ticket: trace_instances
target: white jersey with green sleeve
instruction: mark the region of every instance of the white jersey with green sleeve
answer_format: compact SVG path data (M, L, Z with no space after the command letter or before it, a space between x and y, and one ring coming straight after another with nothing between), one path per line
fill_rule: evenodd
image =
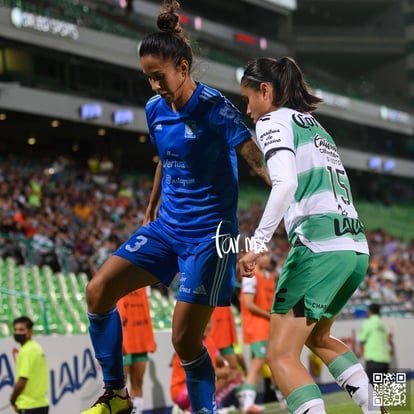
M337 150L335 143L329 134L311 114L302 113L288 108L281 108L260 118L256 125L256 134L257 140L267 162L276 154L281 155L286 151L293 153L295 157L297 180L297 187L293 198L284 214L285 226L290 242L294 243L297 238L314 252L322 252L344 250L350 250L368 254L368 247L363 226L359 219L353 203L349 180ZM278 195L277 184L274 190L275 206L278 197L282 198L283 194ZM283 179L283 170L277 172ZM278 166L272 164L274 169Z

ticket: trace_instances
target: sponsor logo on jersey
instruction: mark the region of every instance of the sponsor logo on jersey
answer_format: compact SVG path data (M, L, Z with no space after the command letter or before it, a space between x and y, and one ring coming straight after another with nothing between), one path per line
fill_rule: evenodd
M185 124L185 132L184 137L188 139L195 139L196 137L196 132L197 128L196 123L195 121L187 121Z
M204 285L202 285L198 286L198 287L194 289L194 293L197 294L202 295L206 295L207 293L205 288Z
M331 151L335 151L336 152L337 150L335 145L330 143L324 138L318 134L316 134L313 139L314 139L315 146L318 148L325 148Z
M320 125L313 116L309 114L295 113L292 116L292 118L293 122L301 128L308 129L312 128L313 127L320 127Z
M357 235L363 233L364 233L364 228L361 222L357 219L349 218L350 217L345 217L342 219L334 219L334 227L335 235L338 236L342 236L346 234Z
M328 305L324 304L313 302L312 304L312 308L321 309L325 309L328 307L326 306Z
M278 133L281 131L278 129L270 129L266 131L260 135L260 140L263 140L266 136L270 136L274 134Z
M270 129L268 130L261 134L259 138L260 142L263 142L263 148L265 148L270 145L275 144L281 143L281 139L275 137L272 135L280 133L280 129Z
M241 121L241 117L240 113L234 106L230 104L225 104L219 111L219 115L223 117L234 121L235 124L237 124Z

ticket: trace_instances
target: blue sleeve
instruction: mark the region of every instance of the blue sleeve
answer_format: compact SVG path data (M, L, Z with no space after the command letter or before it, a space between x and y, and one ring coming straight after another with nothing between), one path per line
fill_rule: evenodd
M154 125L156 118L157 104L159 100L159 96L155 95L148 100L145 107L145 111L148 130L148 132L151 144L155 146L157 145L155 138L154 131Z
M210 116L210 124L214 126L218 134L222 134L224 135L229 146L233 148L252 137L252 133L243 121L240 111L227 99L224 97L215 104Z

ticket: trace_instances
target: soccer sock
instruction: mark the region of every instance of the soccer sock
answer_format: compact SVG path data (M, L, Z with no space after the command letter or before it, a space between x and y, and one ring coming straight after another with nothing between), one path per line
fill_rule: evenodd
M95 352L95 356L99 363L102 369L104 383L103 387L122 391L125 386L123 367L122 344L122 327L118 311L115 306L112 310L104 314L94 314L88 313L90 338Z
M279 388L274 384L271 384L270 388L274 391L275 395L277 400L282 406L287 405L286 400L283 395Z
M326 414L322 397L319 387L315 384L307 384L297 388L290 393L287 397L287 401L288 407L290 412L294 414Z
M256 394L257 396L257 391L256 385L252 384L244 384L243 389L243 396L244 394L243 403L243 409L244 411L255 404Z
M381 409L377 406L369 405L369 400L373 395L373 388L363 367L353 352L349 351L335 358L328 366L330 372L340 386L346 390L354 402L359 406L360 406L364 414L375 414Z
M186 372L186 383L192 408L192 412L204 411L206 414L216 412L215 387L215 370L206 348L203 352L196 360L186 363L180 363Z
M133 397L132 400L133 406L134 408L133 413L136 414L142 414L143 406L143 398L141 397Z
M238 401L238 406L241 410L243 408L244 396L243 384L241 384L237 387L236 388L235 393L237 401Z

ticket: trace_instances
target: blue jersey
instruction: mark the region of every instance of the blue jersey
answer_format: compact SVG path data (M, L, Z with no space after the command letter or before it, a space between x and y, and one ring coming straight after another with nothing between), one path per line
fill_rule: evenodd
M177 112L174 112L161 96L157 95L151 98L146 105L146 113L151 142L156 146L163 167L162 190L158 221L166 232L179 240L188 241L200 241L209 239L217 230L218 225L223 222L220 233L236 234L238 230L237 215L238 189L238 178L236 146L251 137L251 133L242 120L241 114L234 105L218 91L199 82L190 100Z

